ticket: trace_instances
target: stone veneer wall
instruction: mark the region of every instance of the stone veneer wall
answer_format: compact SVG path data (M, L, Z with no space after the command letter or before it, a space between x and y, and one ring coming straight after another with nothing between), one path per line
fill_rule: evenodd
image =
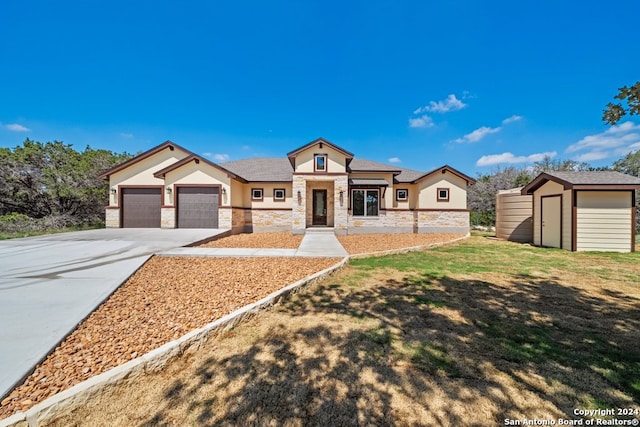
M270 210L254 210L251 211L251 216L253 232L272 232L291 231L292 217L292 210Z
M176 228L177 224L176 223L176 212L175 207L161 207L161 228Z
M231 229L232 227L232 210L228 208L219 208L218 211L218 228L225 229Z
M105 224L106 228L120 228L120 208L106 208L105 211Z
M291 213L291 219L290 228L293 234L304 234L306 229L305 206L304 202L306 199L306 182L303 176L294 175L292 184L293 202L293 207ZM298 192L300 192L300 201L298 197Z
M231 208L231 224L232 233L243 233L252 231L251 216L251 211L247 209L239 208Z
M381 210L378 217L371 217L371 218L349 215L348 218L348 234L398 233L414 233L415 223L414 211L386 210Z
M334 183L334 189L333 193L336 200L334 210L334 232L338 235L346 235L348 231L348 225L349 221L348 214L348 176L336 176ZM343 191L343 197L342 206L340 203L340 192Z
M417 211L417 233L469 233L470 225L470 218L469 211Z

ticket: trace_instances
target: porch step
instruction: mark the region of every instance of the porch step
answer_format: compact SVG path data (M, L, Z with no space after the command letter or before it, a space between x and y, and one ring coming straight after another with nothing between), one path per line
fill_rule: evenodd
M333 227L313 227L311 228L306 228L305 233L306 234L319 234L326 233L335 234L335 231Z

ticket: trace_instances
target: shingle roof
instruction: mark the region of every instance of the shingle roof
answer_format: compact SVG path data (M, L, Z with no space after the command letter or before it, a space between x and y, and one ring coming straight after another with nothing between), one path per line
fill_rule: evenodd
M599 185L636 184L640 184L640 178L614 171L596 171L570 172L552 171L554 172L547 172L548 175L554 176L562 180L575 185Z
M349 171L364 171L387 172L400 172L401 168L394 166L365 159L358 158L354 158L349 165Z
M522 189L521 194L532 194L547 182L552 181L562 185L565 190L572 189L600 189L604 190L615 189L622 189L627 190L640 188L640 178L618 172L610 171L597 171L571 172L553 171L540 174Z
M287 158L250 158L245 159L221 163L219 165L233 173L243 178L248 181L263 182L292 182L292 177L293 169Z

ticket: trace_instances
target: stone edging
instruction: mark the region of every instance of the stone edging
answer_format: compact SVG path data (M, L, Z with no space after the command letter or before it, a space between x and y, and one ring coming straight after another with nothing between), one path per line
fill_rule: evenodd
M344 266L349 260L348 256L341 261L331 267L304 278L273 293L256 302L243 307L203 327L192 331L183 336L122 365L113 368L108 371L90 378L41 402L24 412L18 412L7 418L0 420L0 427L37 427L40 422L47 421L70 407L83 404L93 397L100 394L107 385L114 385L135 379L142 374L161 370L171 361L185 353L200 349L210 336L231 329L241 322L251 317L260 311L272 306L280 300L332 274Z
M446 245L464 240L470 237L471 235L469 232L467 235L451 240L445 242L441 242L418 246L401 248L382 251L373 252L365 253L353 254L348 257L351 259L356 259L372 257L376 257L396 254L400 254L422 250Z

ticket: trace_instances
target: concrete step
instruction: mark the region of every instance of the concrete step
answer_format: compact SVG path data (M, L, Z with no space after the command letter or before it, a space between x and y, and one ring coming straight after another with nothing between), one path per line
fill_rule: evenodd
M310 227L312 228L308 228L305 230L305 234L322 234L324 233L335 234L335 231L333 227Z

